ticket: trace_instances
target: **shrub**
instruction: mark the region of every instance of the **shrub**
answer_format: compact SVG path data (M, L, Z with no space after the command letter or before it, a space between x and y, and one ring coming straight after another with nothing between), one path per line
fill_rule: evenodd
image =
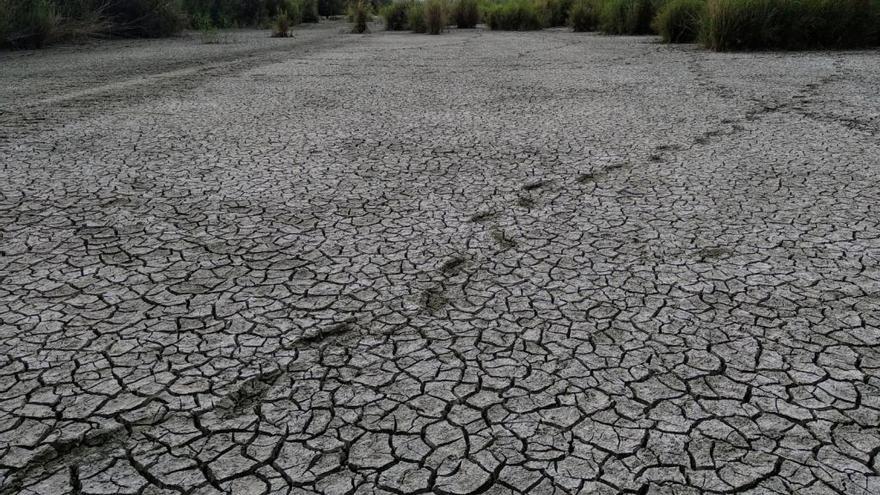
M716 50L731 50L756 49L782 45L786 36L782 31L786 15L783 11L783 3L789 3L785 0L710 0L707 5L701 36L705 45Z
M427 26L425 22L425 14L424 3L417 1L411 4L408 13L408 23L412 31L418 33L423 33L427 32Z
M212 27L231 27L236 26L239 22L239 18L243 6L232 0L184 0L184 8L191 18L200 18L200 22L204 25L204 18L209 19ZM271 14L275 14L277 9L273 8ZM250 4L246 7L252 7Z
M574 1L570 0L535 0L541 21L544 27L554 27L566 25L568 14Z
M572 5L569 12L568 23L575 32L583 32L594 31L598 28L599 20L599 10L600 6L598 0L576 0Z
M599 29L607 34L632 35L647 34L651 33L651 21L653 17L653 6L651 0L606 0L602 3L599 13Z
M341 15L345 13L345 6L343 0L318 0L318 8L320 16L332 16Z
M168 36L177 32L184 27L184 17L180 3L176 0L111 0L106 2L100 7L101 11L111 22L114 35L130 37L157 37Z
M803 0L796 5L800 11L792 20L796 25L788 31L794 35L786 48L858 48L876 44L876 37L880 24L877 23L880 4L871 0Z
M265 22L269 14L265 9L265 2L262 0L238 0L238 3L235 7L234 14L237 25L244 25L255 26Z
M315 23L319 22L318 0L301 0L301 22L306 23Z
M660 9L652 23L654 30L660 34L665 43L690 43L696 41L700 28L700 23L706 4L705 0L671 0Z
M874 13L875 20L874 22L876 39L875 37L875 45L880 46L880 0L875 0L874 5Z
M486 8L484 15L484 19L491 30L513 30L517 31L532 30L539 30L542 26L541 19L536 4L526 0L512 0L507 2L491 5Z
M380 14L384 21L386 30L391 31L398 31L407 30L409 27L408 13L412 3L411 1L402 1L398 0L386 5L380 10Z
M444 0L426 0L424 6L424 14L426 29L428 34L439 34L446 28L447 22L447 18L446 5Z
M2 0L0 4L0 11L4 15L0 20L0 45L16 48L40 48L58 36L59 18L53 4L47 0L18 1L14 0Z
M363 33L367 31L367 24L370 14L370 4L364 0L357 0L350 4L349 11L349 16L353 24L352 33Z
M480 18L477 0L458 0L454 3L452 16L455 23L458 28L474 28L479 22Z
M853 48L877 44L877 4L869 0L708 0L701 30L701 39L705 46L715 50L797 49L820 48Z
M291 27L298 24L302 21L302 14L303 4L301 0L283 0L277 8L276 16L282 12L284 12Z
M135 37L156 37L170 35L180 30L184 24L184 17L178 0L0 0L0 46L19 48L37 48L56 41L95 35Z
M279 37L284 38L288 37L291 26L290 18L285 10L283 10L276 15L273 28L273 37Z

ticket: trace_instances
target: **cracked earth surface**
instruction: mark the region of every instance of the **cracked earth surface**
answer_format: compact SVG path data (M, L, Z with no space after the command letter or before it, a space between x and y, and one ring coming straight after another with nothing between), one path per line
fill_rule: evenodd
M204 45L193 39L104 43L92 47L0 54L0 486L0 494L268 493L560 493L880 493L880 137L880 52L716 54L689 47L664 47L651 38L605 37L555 30L533 33L456 31L437 37L403 34L347 35L341 23L299 29L294 40L269 40L264 33L238 32L228 45Z

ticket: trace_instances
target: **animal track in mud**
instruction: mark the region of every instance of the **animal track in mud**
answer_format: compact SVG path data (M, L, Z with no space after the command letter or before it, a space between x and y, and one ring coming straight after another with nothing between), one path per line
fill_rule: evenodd
M469 221L473 223L480 223L492 220L497 218L498 214L494 211L484 211L475 214L470 217Z
M441 289L437 288L434 288L423 291L421 299L421 305L425 308L432 314L436 313L449 304L449 300Z
M463 269L467 262L467 258L460 256L453 256L442 264L439 271L445 275L454 275L458 273L462 269Z
M523 191L532 191L540 189L550 185L551 182L547 180L539 180L534 182L528 183L522 186Z
M535 200L529 196L519 195L516 201L516 205L522 208L529 209L533 208L536 204Z
M79 437L53 441L44 446L41 451L26 463L0 486L0 495L11 495L19 492L21 483L30 473L40 470L51 470L52 466L69 465L68 470L77 469L69 472L78 474L78 465L84 459L96 454L104 454L117 447L121 448L129 438L129 433L122 424L112 427L87 433Z
M260 404L267 394L283 374L282 369L275 369L271 371L262 373L241 383L236 390L223 399L216 409L220 416L224 418L238 417L253 412L255 407Z
M496 227L490 230L490 234L493 239L496 243L502 250L506 250L511 249L517 246L517 243L507 235L505 231L500 228Z
M600 180L609 174L625 168L629 166L629 162L616 163L610 164L603 168L594 172L589 172L581 174L574 181L579 184L588 184Z
M592 182L596 179L596 175L592 173L584 173L577 177L576 182L580 184L586 184Z
M299 341L301 344L308 345L322 342L327 339L346 335L356 330L353 318L349 320L324 327L313 327L303 334Z
M670 151L678 151L682 150L682 146L677 144L663 144L655 147L655 150L659 152Z
M736 253L732 250L725 247L709 247L700 250L699 254L701 258L711 260L716 260L728 257Z

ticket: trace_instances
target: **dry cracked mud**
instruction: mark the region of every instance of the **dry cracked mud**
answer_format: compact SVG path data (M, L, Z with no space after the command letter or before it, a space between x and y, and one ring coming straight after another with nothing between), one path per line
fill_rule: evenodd
M0 493L43 494L329 494L880 493L880 52L714 54L691 47L665 47L649 37L608 37L555 30L523 34L454 30L440 37L383 33L351 35L337 22L297 30L294 40L267 39L264 32L235 31L224 45L203 45L197 37L119 42L0 55Z

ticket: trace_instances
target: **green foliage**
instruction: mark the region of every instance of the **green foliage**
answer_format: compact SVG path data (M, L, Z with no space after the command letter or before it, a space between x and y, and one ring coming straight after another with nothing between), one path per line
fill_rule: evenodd
M802 0L798 6L800 14L792 19L795 24L794 36L789 48L855 48L876 45L878 30L880 30L880 3L869 0Z
M874 0L872 6L873 6L874 22L875 39L874 46L880 46L880 0Z
M704 45L716 50L732 50L755 49L781 45L786 36L784 32L785 26L783 21L787 16L779 0L710 0L707 5L701 35Z
M319 22L319 13L318 0L301 0L301 22L308 23L315 23Z
M602 3L599 13L599 29L606 34L630 35L651 34L651 21L653 17L653 3L649 0L606 0Z
M297 0L293 3L289 0L183 0L183 6L190 19L190 26L201 30L207 23L216 28L225 28L245 26L264 26L270 23L274 26L281 11L286 11L292 25L301 22L318 22L320 17L321 5L322 0Z
M236 21L241 14L238 3L233 0L183 0L183 9L189 17L190 21L190 26L201 29L209 25L215 28L223 28L232 27L238 24ZM248 8L253 8L252 2L247 0L243 0L241 4L243 10L246 3ZM258 13L253 11L252 16L257 17ZM272 9L271 15L275 13L275 9Z
M380 15L383 19L385 24L385 29L389 31L401 31L409 29L409 11L413 2L410 0L397 0L386 5L380 9Z
M424 14L426 30L427 34L439 34L446 28L447 22L447 7L444 0L426 0L424 4Z
M37 48L56 41L95 35L131 37L156 37L170 35L180 30L185 25L179 0L0 0L0 46L16 48Z
M224 13L224 17L223 21L228 23L232 21L239 26L257 26L265 22L272 13L266 10L265 0L222 0L229 4L234 2L234 8L229 8L223 9ZM219 2L221 0L214 0Z
M491 30L511 30L515 31L538 30L542 28L541 16L536 3L528 0L511 0L506 2L493 4L486 7L484 13L484 20Z
M585 32L597 30L599 23L599 11L601 6L599 0L576 0L572 5L569 12L568 23L575 32Z
M365 33L367 30L367 25L371 12L371 4L364 0L356 0L349 5L349 11L348 16L353 24L352 31L354 33Z
M303 4L302 0L282 0L276 12L276 22L281 13L284 13L290 26L296 25L302 22L303 12Z
M827 48L853 48L878 44L877 33L878 4L869 0L709 0L702 20L701 39L706 47L717 50L798 49Z
M574 0L534 0L543 26L546 27L556 27L566 25L569 12Z
M286 10L281 10L276 16L274 21L272 37L278 37L285 38L289 36L289 32L292 24L289 16Z
M159 37L168 36L177 32L184 27L184 18L179 0L109 0L101 7L103 15L110 19L113 26L113 34L118 36L135 37Z
M423 33L427 32L428 28L425 21L425 14L424 3L419 1L415 1L411 5L408 11L408 23L411 30L417 33Z
M480 19L479 6L477 0L457 0L453 5L452 17L455 24L458 28L474 28L479 23Z
M337 16L345 13L345 4L343 0L318 0L318 8L320 16Z
M9 0L0 0L0 12L3 16L0 20L0 46L6 46L16 48L39 48L52 41L58 34L60 20L54 4L48 0L27 0L23 1Z
M654 30L660 34L665 43L690 43L696 41L700 30L700 24L706 5L706 0L670 0L659 10L652 23Z

